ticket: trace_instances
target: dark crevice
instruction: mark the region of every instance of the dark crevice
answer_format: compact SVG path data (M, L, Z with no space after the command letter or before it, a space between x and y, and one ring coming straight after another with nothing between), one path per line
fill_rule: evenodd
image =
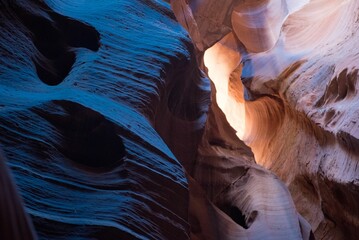
M166 77L170 80L168 87L167 103L169 111L174 115L179 118L183 120L190 121L194 121L198 119L204 112L199 106L198 102L202 103L206 101L205 97L208 95L203 92L206 92L197 85L204 84L196 81L203 78L202 74L199 69L194 68L191 66L197 66L197 61L194 55L189 58L182 57L179 59L172 59L171 69L167 69L170 74ZM194 51L193 45L186 41L186 46L191 52ZM199 97L203 96L203 99L199 98ZM172 67L175 66L175 69Z

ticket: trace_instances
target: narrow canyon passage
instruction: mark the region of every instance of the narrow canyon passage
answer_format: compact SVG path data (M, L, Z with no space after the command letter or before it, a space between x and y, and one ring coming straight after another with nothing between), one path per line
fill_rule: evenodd
M298 212L302 235L292 236L288 238L319 239L356 239L358 232L358 159L358 141L356 137L357 101L358 53L355 49L358 25L357 14L359 4L355 1L327 1L314 0L301 2L287 1L225 1L220 6L214 1L191 1L185 11L180 12L178 1L173 1L172 6L179 20L186 19L185 28L190 29L189 33L195 45L206 46L201 55L205 71L212 82L212 105L204 138L199 150L198 166L195 171L194 177L202 186L211 201L235 220L227 207L236 207L244 218L242 225L247 231L235 230L220 232L229 239L243 238L260 239L250 224L260 221L257 216L265 215L268 222L261 224L269 226L279 218L294 219L289 213L272 206L271 202L293 201ZM281 185L280 180L270 185L268 179L262 180L254 173L250 174L248 169L257 168L266 171L255 164L268 169L281 179L289 189L290 196L276 192L275 188ZM262 200L261 205L277 213L271 218L270 213L262 212L253 202ZM280 224L281 232L272 239L286 239L285 225ZM244 176L251 178L257 189L249 183L237 186ZM288 232L294 233L295 228L290 224ZM188 22L195 22L195 26L188 26ZM194 27L199 34L192 34ZM227 129L233 130L230 137ZM244 144L252 149L247 149Z
M84 240L153 239L186 240L267 240L290 239L357 240L359 235L359 101L358 97L359 47L359 2L355 0L101 0L0 0L0 219L0 239L8 240Z

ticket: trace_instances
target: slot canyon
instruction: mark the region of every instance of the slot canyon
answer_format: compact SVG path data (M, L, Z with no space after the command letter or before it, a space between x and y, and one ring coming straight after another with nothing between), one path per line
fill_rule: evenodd
M37 0L0 0L0 239L9 240L80 240L95 239L104 240L161 239L176 240L297 240L359 240L359 101L357 81L359 69L359 0Z

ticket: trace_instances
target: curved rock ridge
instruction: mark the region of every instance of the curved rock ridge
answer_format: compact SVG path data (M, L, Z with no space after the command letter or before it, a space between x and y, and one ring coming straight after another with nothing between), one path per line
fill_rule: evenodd
M357 239L359 224L359 174L358 166L359 148L357 100L359 4L358 0L222 0L176 0L168 1L146 0L123 1L21 0L0 0L0 143L7 160L0 155L0 176L1 239L192 239L196 240L221 239Z
M359 220L358 194L358 136L357 115L358 41L358 21L359 3L353 0L341 1L334 0L328 1L319 0L303 1L230 1L214 9L211 1L198 1L199 7L192 9L192 15L199 20L201 16L211 16L210 12L227 12L225 16L211 15L213 20L233 18L229 29L216 39L202 35L205 41L211 39L212 45L207 45L204 52L204 64L217 91L215 97L229 124L235 129L236 135L251 147L257 163L274 172L288 187L298 211L310 224L317 239L356 239ZM207 26L196 21L198 32L207 31ZM206 9L206 14L201 13L198 9ZM182 13L175 11L176 16Z
M213 100L202 142L199 148L199 153L194 170L189 178L190 196L190 222L192 230L192 239L303 239L309 239L313 236L310 225L297 212L287 187L271 172L256 164L251 150L242 141L238 140L235 131L228 123L225 116L219 108L215 100Z
M276 43L279 36L283 21L288 14L288 8L285 0L278 1L272 0L274 1L241 1L236 4L231 15L231 20L234 33L238 36L238 38L244 45L249 52L262 52L271 49Z
M246 0L226 0L222 1L208 0L204 1L200 0L172 0L171 3L172 8L178 20L188 31L194 43L198 50L203 51L217 42L225 35L233 31L245 46L247 51L254 52L261 52L266 51L274 47L278 40L284 22L289 15L297 11L307 4L310 0L302 0L298 1L290 0L259 0L254 1Z
M183 166L191 166L205 125L210 90L208 78L203 77L197 65L193 47L183 28L176 21L167 2L146 0L122 1L18 0L14 1L0 0L0 142L24 202L25 208L33 223L35 230L34 234L15 193L4 193L2 187L0 195L7 197L1 203L3 209L10 196L14 197L14 213L1 212L2 217L8 216L11 223L15 223L15 216L19 217L17 229L8 228L0 233L0 239L35 239L35 235L40 239L190 239L190 229L188 221L189 201L188 183ZM11 234L21 234L21 237L7 238ZM4 181L0 183L9 186L14 183Z

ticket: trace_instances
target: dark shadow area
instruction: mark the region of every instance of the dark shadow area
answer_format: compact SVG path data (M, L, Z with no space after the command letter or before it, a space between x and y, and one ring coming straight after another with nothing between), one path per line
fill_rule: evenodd
M225 213L235 222L239 225L246 229L250 228L250 227L257 217L258 215L258 211L253 211L246 215L236 206L231 205L233 204L227 203L223 203L221 204L217 204L217 205L221 211L222 210Z
M245 216L238 208L234 206L230 206L228 210L227 209L227 214L237 223L247 229L248 229L248 227L245 220Z
M8 240L6 239L17 240L21 239L26 240L33 240L37 239L33 227L33 225L25 209L24 204L17 187L14 179L6 163L7 161L0 148L0 233L1 239Z
M42 15L38 15L16 4L13 5L14 11L21 22L30 31L33 42L40 54L38 54L33 59L38 76L45 84L52 85L58 85L66 78L75 62L76 56L72 49L73 48L86 48L93 51L97 51L100 46L100 35L94 27L88 25L73 19L61 15L56 13L43 3L39 2L33 3L32 4L40 5L43 11Z
M106 119L103 115L79 104L74 102L61 100L51 102L54 104L53 111L47 111L42 108L33 109L33 111L48 121L59 130L63 137L62 145L58 147L59 151L71 160L89 167L96 168L108 168L113 166L124 158L126 151L122 140L117 131L115 124Z
M174 115L179 118L186 121L195 121L204 113L199 106L207 103L209 101L205 98L209 96L197 85L203 84L199 82L196 84L197 79L201 79L203 77L201 72L193 66L197 66L197 61L194 55L190 59L186 58L177 59L173 59L171 67L175 65L175 69L171 69L170 71L166 71L171 73L167 78L169 83L168 90L168 102L167 102L169 111ZM189 43L185 43L190 51L194 51L193 46Z

